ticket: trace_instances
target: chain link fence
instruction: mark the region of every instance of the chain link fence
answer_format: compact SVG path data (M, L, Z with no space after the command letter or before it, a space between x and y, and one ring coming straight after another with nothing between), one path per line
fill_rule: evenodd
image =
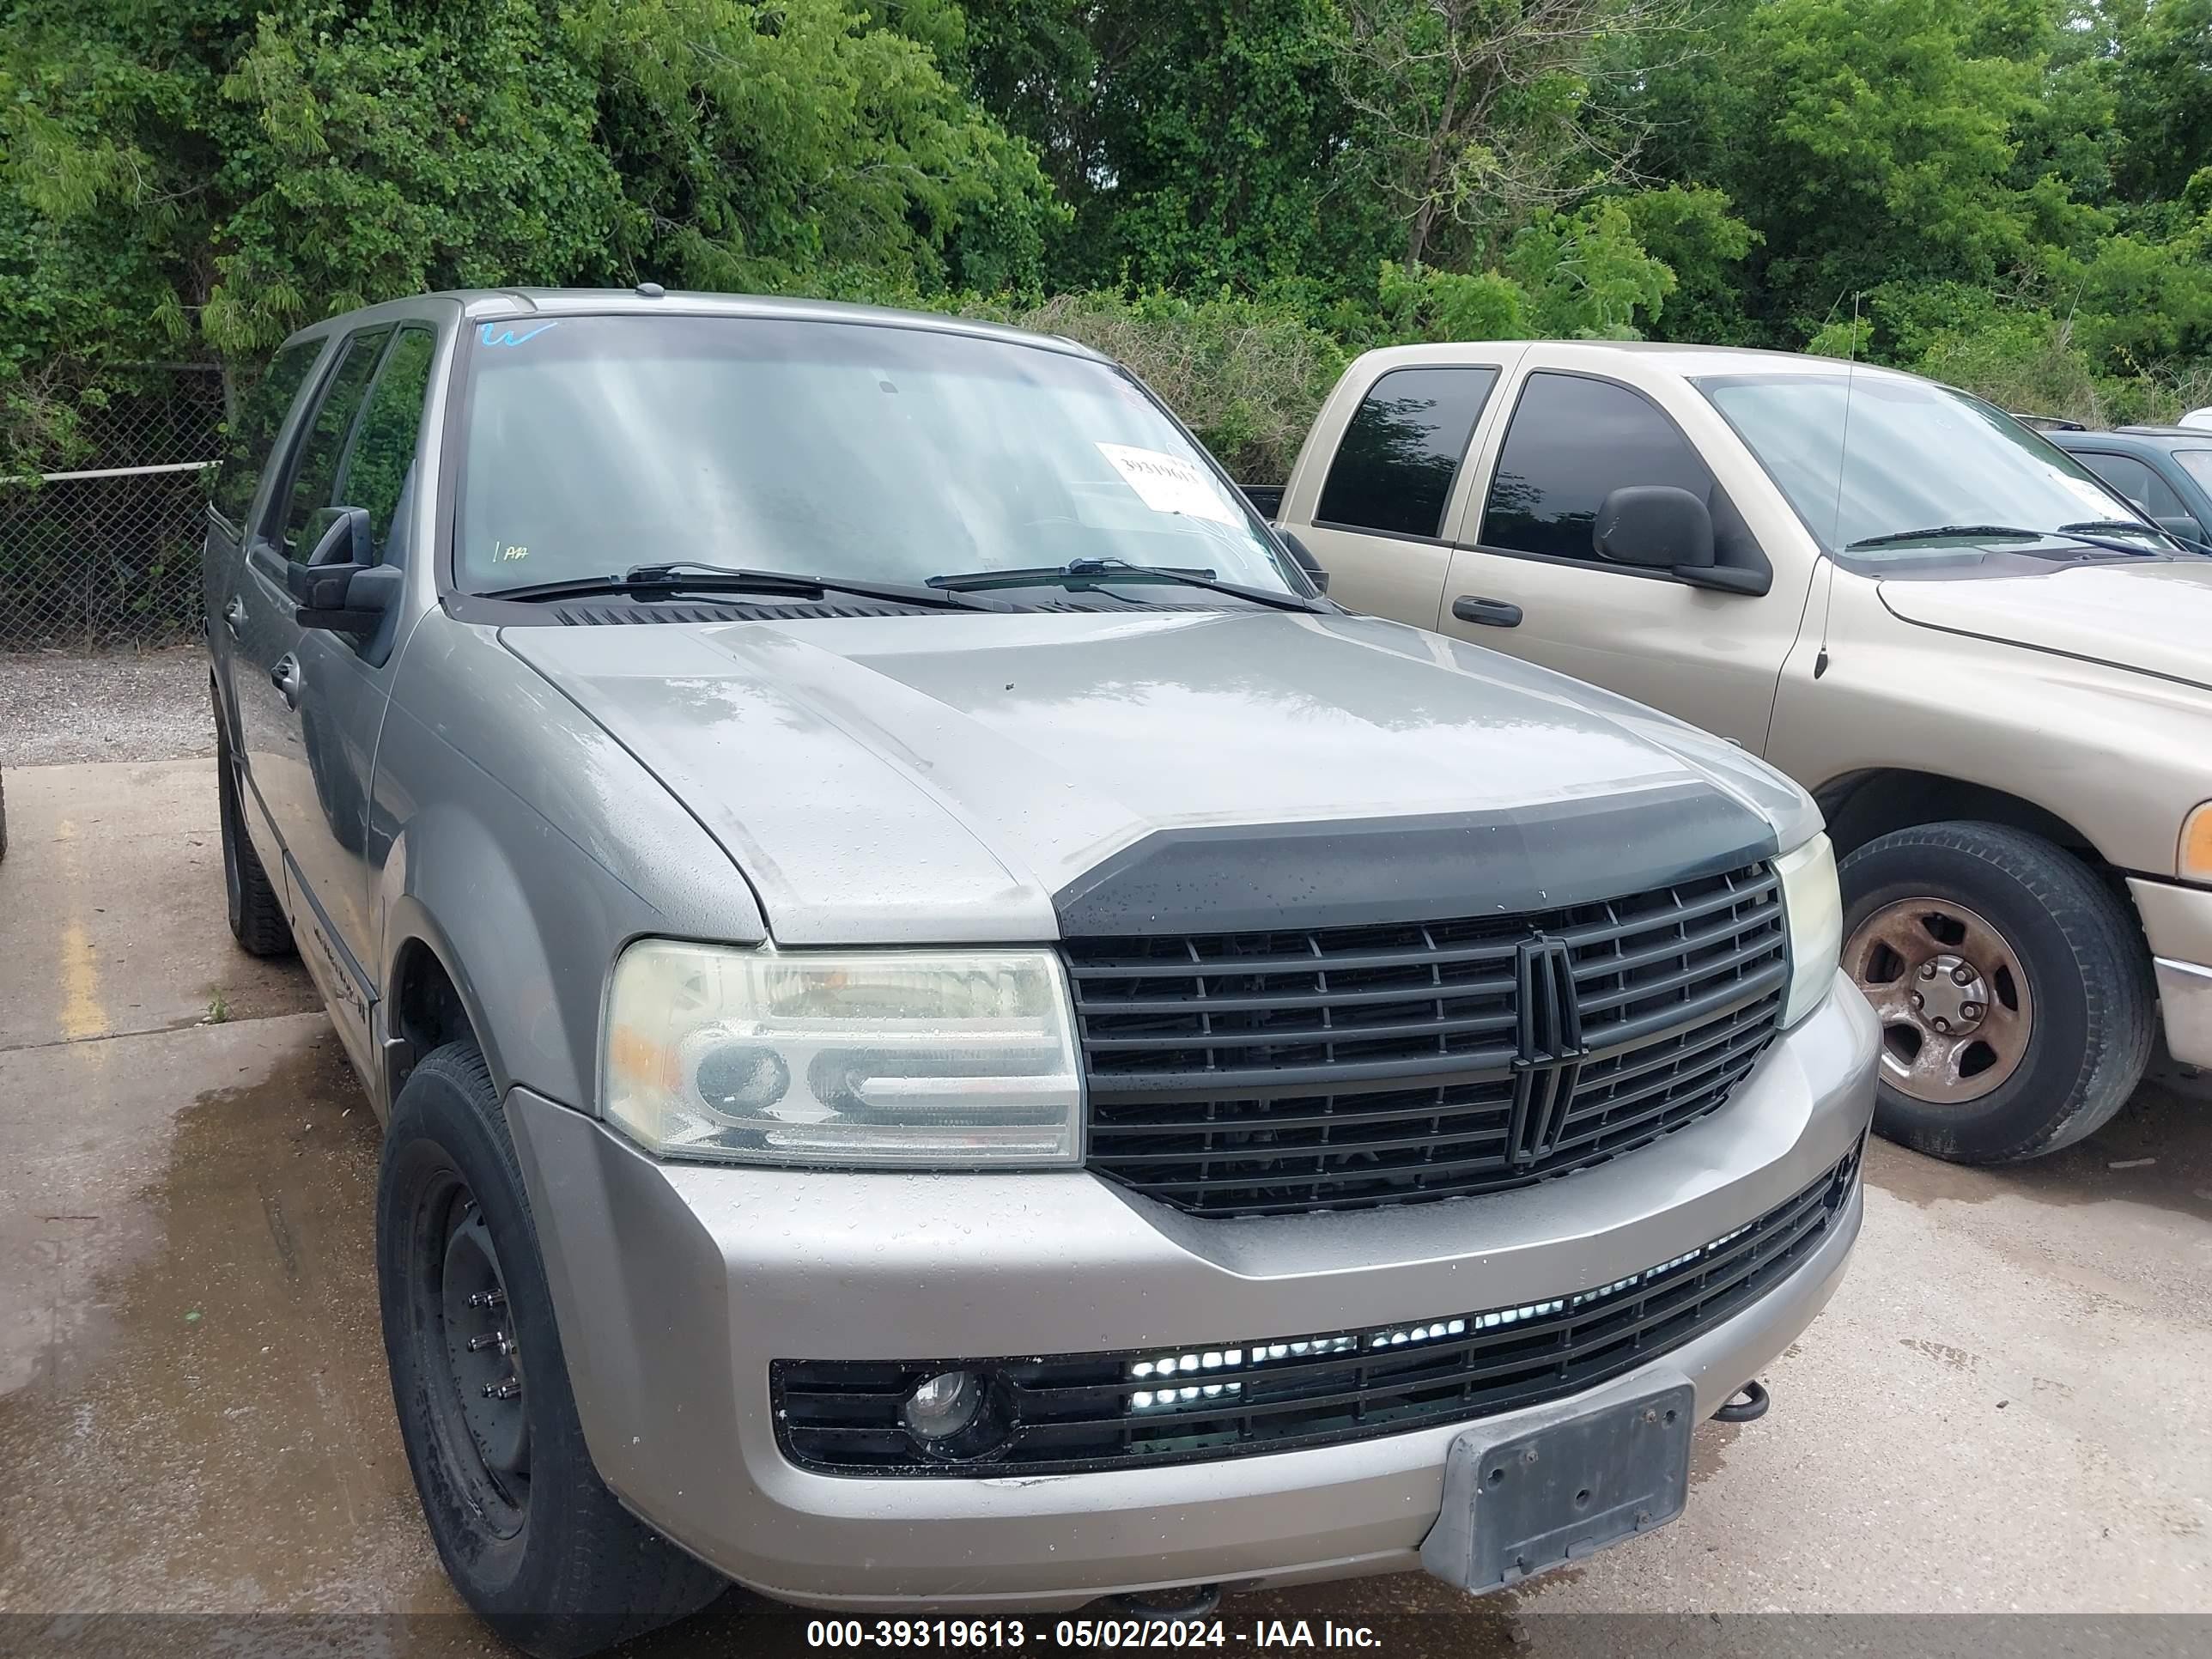
M161 365L103 373L104 400L80 404L77 428L85 446L70 470L0 480L0 650L57 646L82 648L170 643L197 630L201 546L209 470L219 452L224 398L219 373L210 365Z

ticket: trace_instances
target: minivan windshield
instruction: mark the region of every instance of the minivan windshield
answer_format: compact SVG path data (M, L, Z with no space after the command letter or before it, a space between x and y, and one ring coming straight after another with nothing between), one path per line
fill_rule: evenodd
M1697 377L1693 382L1751 449L1818 541L1847 560L1885 566L1960 556L1962 541L2018 551L2107 556L2073 538L2082 532L2159 555L2172 547L2080 463L1989 404L1933 383L1881 374L1852 374L1840 364L1833 374L1758 374ZM1916 535L1956 526L1960 533ZM1994 535L1993 529L2033 533Z
M1300 592L1255 514L1177 427L1127 377L1106 363L1046 347L892 323L682 314L528 317L480 325L471 337L453 562L457 586L483 595L683 562L883 583L1028 568L1049 576L1077 560L1164 566L1276 592ZM1083 577L1131 603L1166 602L1164 586L1119 570ZM1206 590L1182 585L1171 603L1208 602Z

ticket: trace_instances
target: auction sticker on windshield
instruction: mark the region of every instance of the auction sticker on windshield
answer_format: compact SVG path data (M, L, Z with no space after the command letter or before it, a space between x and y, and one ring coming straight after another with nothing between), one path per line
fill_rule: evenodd
M1198 465L1168 453L1144 448L1101 441L1095 446L1151 509L1158 512L1181 514L1232 526L1241 522L1237 510L1224 498L1214 479Z

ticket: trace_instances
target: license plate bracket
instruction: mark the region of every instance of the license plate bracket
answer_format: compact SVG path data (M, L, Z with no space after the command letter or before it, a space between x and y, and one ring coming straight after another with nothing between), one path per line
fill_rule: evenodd
M1478 1425L1454 1437L1447 1455L1443 1502L1437 1523L1421 1547L1423 1564L1432 1573L1475 1594L1508 1586L1676 1519L1686 1501L1696 1392L1686 1380L1591 1408L1569 1409L1505 1436Z

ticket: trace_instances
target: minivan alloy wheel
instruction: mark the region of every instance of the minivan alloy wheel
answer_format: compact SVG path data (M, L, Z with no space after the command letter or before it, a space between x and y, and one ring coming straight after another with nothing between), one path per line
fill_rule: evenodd
M2029 980L2016 948L1984 917L1954 900L1911 897L1886 905L1864 919L1845 944L1844 967L1875 1008L1882 1027L1882 1071L1891 1085L1916 1100L1936 1106L1977 1100L2002 1085L2020 1066L2033 1034L2034 1006Z

